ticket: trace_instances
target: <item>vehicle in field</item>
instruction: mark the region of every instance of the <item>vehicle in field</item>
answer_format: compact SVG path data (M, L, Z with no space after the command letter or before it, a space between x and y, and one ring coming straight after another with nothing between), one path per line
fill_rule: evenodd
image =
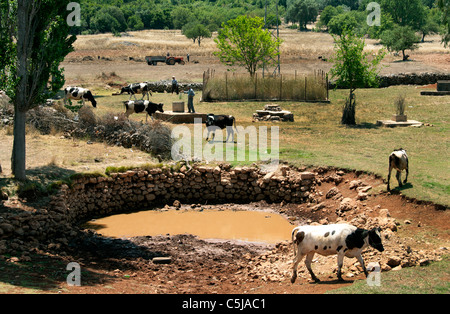
M168 65L174 65L177 63L178 63L184 66L185 62L183 59L183 57L163 56L146 56L145 58L147 62L148 65L157 65L158 62L163 62L167 64Z

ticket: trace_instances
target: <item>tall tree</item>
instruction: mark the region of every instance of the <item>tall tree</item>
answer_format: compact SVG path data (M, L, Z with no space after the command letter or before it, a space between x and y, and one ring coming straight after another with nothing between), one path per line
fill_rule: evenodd
M201 42L203 38L211 38L211 33L208 29L207 27L202 24L195 22L193 22L188 24L183 27L182 32L188 39L192 39L195 44L196 39L200 47L201 43Z
M13 95L14 84L13 77L11 74L15 72L16 50L14 35L17 26L16 21L16 8L10 0L0 0L0 90L5 90L10 97Z
M443 14L442 21L445 27L442 38L442 41L446 47L447 47L450 41L450 0L438 0L438 5L441 10L442 10Z
M347 99L343 110L343 115L341 121L342 124L351 125L356 125L355 112L356 101L354 93L357 88L372 87L377 86L379 82L378 73L378 66L385 55L385 51L381 50L370 60L371 53L363 51L365 44L364 39L359 37L351 30L345 29L340 36L333 36L335 43L335 57L331 58L334 64L330 72L331 76L336 79L336 86L338 86L349 89L349 99Z
M65 56L74 49L72 45L76 38L75 36L69 36L69 26L66 19L68 15L67 6L70 0L18 0L16 1L9 1L8 10L17 5L17 13L14 20L10 20L18 27L11 27L11 37L17 52L15 70L8 73L15 86L12 97L15 111L14 116L14 137L11 161L12 167L12 172L17 179L26 180L25 124L27 111L36 106L62 87L64 83L62 71L59 67Z
M237 65L245 67L252 77L256 73L257 69L262 68L263 64L269 65L274 64L275 60L279 53L278 49L281 44L281 39L273 37L269 31L263 29L264 23L263 18L255 17L240 16L223 24L215 41L219 50L215 55L218 56L221 62L230 66Z
M418 31L426 22L426 14L425 7L421 0L382 0L381 7L383 12L389 13L395 23L401 26L409 26Z
M316 21L318 14L318 5L312 0L298 0L290 5L286 13L286 17L287 21L295 22L299 22L299 30L307 30L307 24Z
M410 57L404 52L407 50L414 50L418 48L418 44L419 38L416 34L414 30L409 26L400 26L395 24L393 28L389 30L384 31L381 36L381 43L387 47L389 51L402 52L403 60L404 62Z

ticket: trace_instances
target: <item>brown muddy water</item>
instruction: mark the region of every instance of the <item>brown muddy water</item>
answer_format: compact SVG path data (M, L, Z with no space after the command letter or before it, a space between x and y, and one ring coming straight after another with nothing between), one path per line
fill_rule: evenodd
M220 210L208 209L203 211L183 210L170 210L166 211L148 210L124 214L118 214L90 221L84 227L88 229L94 229L101 235L118 238L126 238L138 236L148 236L186 234L192 234L204 239L238 240L256 242L263 242L272 244L290 239L291 233L294 226L285 218L279 214L273 212L259 211L253 211Z

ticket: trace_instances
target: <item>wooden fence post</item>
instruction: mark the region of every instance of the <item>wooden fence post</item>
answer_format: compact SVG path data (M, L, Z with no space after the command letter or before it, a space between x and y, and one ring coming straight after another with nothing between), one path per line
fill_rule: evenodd
M282 74L279 75L280 81L280 86L279 99L281 102L282 98Z
M225 72L225 86L226 98L227 102L229 100L228 95L228 89L227 76L227 72Z
M257 73L255 73L255 81L254 94L254 98L256 101L257 97Z
M305 102L307 99L307 76L305 76L304 92L305 96Z

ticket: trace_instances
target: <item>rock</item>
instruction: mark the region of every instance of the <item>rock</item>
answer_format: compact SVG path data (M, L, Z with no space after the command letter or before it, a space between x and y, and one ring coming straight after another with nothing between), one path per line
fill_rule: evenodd
M328 199L340 194L340 192L338 188L336 187L331 188L327 193L326 196L327 200Z
M176 200L175 200L173 204L173 206L179 209L181 206L181 205L180 201Z
M394 268L395 267L401 264L401 260L402 261L400 257L395 255L388 257L387 265L389 265L389 266Z
M368 194L360 191L359 193L358 191L357 200L366 200L368 198Z
M8 195L5 191L1 191L0 189L0 200L6 201L6 199L7 201L9 197Z
M155 264L170 264L172 262L172 258L170 257L156 257L152 259L152 262Z
M379 216L385 218L390 217L390 213L388 209L384 208L385 209L380 209L379 212Z
M352 189L356 189L358 187L365 185L361 180L354 180L349 183L349 188Z
M301 180L311 180L315 178L315 174L311 172L302 172L301 174L300 172Z
M356 208L357 206L355 200L354 200L351 198L344 198L341 202L339 206L339 210L342 211L348 211Z

